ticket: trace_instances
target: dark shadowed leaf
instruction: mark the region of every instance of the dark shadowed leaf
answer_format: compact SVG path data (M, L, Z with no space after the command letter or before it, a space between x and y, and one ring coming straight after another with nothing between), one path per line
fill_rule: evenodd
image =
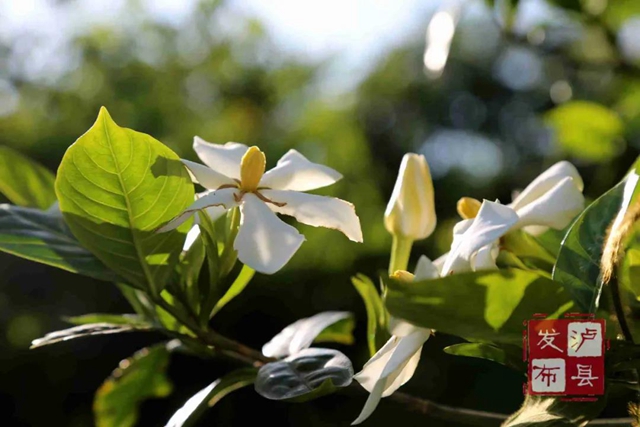
M85 324L66 329L53 332L47 334L42 338L37 339L32 342L31 349L60 342L83 337L98 335L102 335L119 333L145 330L149 330L152 326L148 324L133 325L101 323L95 323L91 324Z
M186 223L177 231L156 234L156 229L180 213L194 200L193 185L186 170L177 155L164 145L148 135L118 126L111 118L106 110L102 108L95 124L68 149L61 163L56 180L56 191L62 212L69 227L78 240L104 263L133 285L159 293L170 276L181 251L185 236L190 224Z
M471 357L489 360L499 363L522 373L526 373L526 366L522 356L522 349L514 346L501 345L485 343L462 343L446 347L444 351L449 354L461 356Z
M322 332L329 327L339 322L352 318L352 314L348 312L332 311L317 314L308 318L301 319L286 327L262 347L262 353L268 357L280 358L297 353L302 350L309 347Z
M378 291L376 287L368 277L362 274L358 274L351 278L352 283L360 295L365 305L367 316L367 340L371 357L384 345L384 344L390 337L387 328L387 314Z
M632 171L624 180L589 205L570 227L563 241L553 272L553 279L561 283L571 294L582 312L594 312L598 307L602 286L600 278L600 265L606 236L610 225L618 215L624 215L638 183L638 176Z
M36 208L43 210L47 209L56 201L56 197L54 187L55 176L48 169L16 151L3 145L0 149L0 193L4 194L12 203L20 206Z
M135 425L138 418L139 405L146 399L165 397L171 393L172 386L165 373L169 359L169 351L163 343L152 347L142 349L131 357L120 362L119 366L101 386L96 393L93 406L95 419L97 427L131 427Z
M187 427L192 426L207 409L213 406L228 394L243 387L253 384L257 374L257 369L253 368L246 368L237 370L230 373L217 380L191 397L171 418L168 422L165 427Z
M406 320L418 326L468 338L521 345L522 339L523 321L532 318L534 314L544 313L555 318L573 307L573 302L568 293L560 284L533 272L515 269L496 270L457 274L442 278L408 283L389 279L386 300L386 305L392 315Z
M354 372L350 360L343 354L336 350L317 348L308 348L281 361L269 363L261 367L256 378L255 388L258 393L267 399L276 400L290 400L300 402L310 400L332 392L339 387L346 387L351 383Z
M47 211L31 208L27 208L6 204L0 204L0 251L76 273L107 281L115 281L119 278L90 252L83 247L68 229L60 213L55 206Z

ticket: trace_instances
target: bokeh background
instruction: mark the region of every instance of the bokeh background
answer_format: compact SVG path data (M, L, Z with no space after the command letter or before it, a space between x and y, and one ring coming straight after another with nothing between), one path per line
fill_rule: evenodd
M350 244L340 233L300 225L308 240L283 272L269 278L260 276L215 319L215 328L257 348L293 320L327 309L353 310L358 319L356 346L344 349L357 369L368 359L364 339L364 308L348 277L360 271L372 277L387 266L391 238L382 227L382 216L403 153L410 151L426 154L434 179L439 227L432 237L415 245L413 260L422 252L433 258L447 250L456 218L455 203L462 196L510 201L511 194L559 159L570 159L581 169L588 198L595 198L625 174L640 150L640 4L639 0L506 0L502 1L348 0L301 1L291 0L0 0L0 145L12 146L55 170L68 146L91 126L102 104L119 124L153 135L185 158L196 159L190 147L194 134L213 142L237 141L262 147L270 164L293 147L314 161L330 165L345 174L342 182L322 191L354 202L364 230L365 245ZM115 286L0 254L0 409L3 426L90 426L93 393L123 358L163 337L146 334L95 337L28 351L30 340L66 326L62 317L93 312L131 312ZM522 376L490 362L447 356L440 349L456 340L441 334L427 344L417 374L402 390L446 404L506 413L515 411L522 400ZM281 425L318 426L348 425L358 413L366 396L335 395L305 404L284 404L265 401L248 388L230 395L204 416L200 425L248 425L256 418ZM168 370L175 389L167 399L146 401L141 407L139 426L161 426L186 399L231 367L224 362L206 362L176 354ZM367 425L424 424L427 420L385 400ZM605 416L624 416L624 398L612 400ZM428 419L429 425L459 425Z

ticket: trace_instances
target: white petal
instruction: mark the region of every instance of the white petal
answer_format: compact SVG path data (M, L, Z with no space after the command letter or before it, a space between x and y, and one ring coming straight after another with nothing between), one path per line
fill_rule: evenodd
M444 264L449 256L449 252L447 252L436 258L433 262L433 264L437 269L440 275L441 275Z
M266 172L262 178L259 186L282 190L306 191L324 187L334 183L343 177L340 173L329 167L319 164L310 161L296 150L291 149L279 160L276 167Z
M200 234L200 229L198 225L194 225L187 234L185 241L183 245L183 252L184 252L188 251Z
M431 261L428 257L422 255L419 259L416 268L414 272L414 280L417 281L429 279L434 279L440 277L438 269Z
M430 330L420 328L413 333L402 338L392 337L373 357L354 378L370 393L369 397L360 415L352 424L358 424L368 418L378 405L380 398L388 396L394 392L412 377L419 361L422 346L430 336Z
M211 221L215 221L223 215L229 210L223 206L212 206L204 209L204 210L208 215ZM199 199L208 195L212 193L215 190L210 190L195 194L198 200ZM195 223L199 225L199 219L197 211L195 214ZM221 189L217 191L222 191Z
M285 223L277 217L275 213L271 211L267 205L253 194L244 194L243 200L240 205L241 213L241 219L239 231L234 243L234 247L238 252L238 258L245 264L262 273L271 274L281 269L295 253L305 239L295 228Z
M212 169L228 177L236 179L240 179L240 164L243 156L248 149L247 145L233 142L228 142L224 144L216 144L210 143L197 136L194 139L193 148L203 162Z
M179 215L163 226L158 229L157 232L164 232L175 229L185 222L190 217L199 210L214 207L221 207L223 211L233 208L237 205L234 196L237 190L237 189L228 188L215 191L212 191L201 197Z
M570 163L566 161L560 161L549 168L530 183L515 199L509 206L517 210L536 200L567 177L572 178L577 189L582 192L584 184L576 168Z
M400 372L390 384L387 380L387 386L385 390L382 395L382 397L386 397L392 394L399 388L411 379L414 374L420 359L422 349L422 345L416 352L412 355L403 367Z
M197 163L182 159L182 163L187 167L193 181L200 184L204 187L208 189L214 190L223 185L237 185L237 183L232 179L206 166Z
M389 331L393 336L400 337L404 337L424 328L420 328L404 320L397 318L393 316L390 316L389 323Z
M359 219L352 204L340 199L303 193L294 191L270 190L264 190L260 192L267 198L276 202L285 203L282 207L272 204L268 206L275 212L295 217L299 222L316 227L324 227L342 231L351 241L362 242L363 238Z
M368 397L362 410L357 419L352 422L351 425L356 425L360 424L366 420L374 412L377 407L382 396L384 385L385 387L384 381L380 381L375 384Z
M361 372L353 376L367 391L371 391L379 379L390 379L387 385L391 385L395 379L409 360L422 346L425 341L427 341L431 334L430 329L419 328L415 328L415 332L403 337L392 336L389 340L364 366ZM383 388L386 392L387 387Z
M350 312L338 311L322 312L310 317L301 319L286 327L262 347L262 352L265 356L275 358L285 357L310 347L317 336L321 334L323 330L332 325L351 316Z
M496 264L496 259L498 255L499 251L498 246L494 243L481 247L472 257L471 260L471 266L473 271L490 270L498 268Z
M584 206L584 197L572 178L568 177L558 183L543 195L532 202L517 210L519 218L518 227L537 225L547 226L559 230L567 226L577 214L581 212Z
M442 276L471 270L471 256L484 246L493 242L502 236L518 222L518 216L513 209L495 202L485 200L473 222L462 235L455 239L450 252L444 264L441 272Z

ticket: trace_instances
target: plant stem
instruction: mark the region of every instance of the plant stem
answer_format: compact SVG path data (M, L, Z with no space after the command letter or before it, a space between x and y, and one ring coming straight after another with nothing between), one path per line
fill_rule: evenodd
M615 313L623 335L626 341L633 343L633 337L628 323L625 316L619 287L619 283L618 278L616 273L614 273L611 278L608 284L611 292L612 297L612 301Z
M389 268L389 275L391 275L398 270L406 270L407 268L413 241L413 240L404 236L394 234L393 238Z

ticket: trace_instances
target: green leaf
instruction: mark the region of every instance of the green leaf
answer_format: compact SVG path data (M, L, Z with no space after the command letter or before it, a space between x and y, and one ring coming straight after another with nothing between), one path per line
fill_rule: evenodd
M191 397L171 418L168 422L165 427L188 427L193 425L197 420L208 408L212 407L227 395L234 391L254 383L257 373L257 369L253 368L246 368L234 371L217 380Z
M352 382L353 368L349 359L343 354L336 350L317 348L308 348L286 358L281 361L269 363L262 366L258 372L255 385L256 391L265 398L273 400L286 400L300 402L307 401L330 393L339 387L346 387Z
M553 279L561 283L571 294L581 312L594 313L599 304L599 300L602 290L602 283L600 279L600 266L605 240L609 226L618 215L624 215L629 206L631 197L637 186L638 176L632 171L624 180L601 196L586 208L578 217L571 226L564 239L553 271Z
M134 314L117 314L95 313L78 316L66 317L63 319L71 324L80 325L102 323L106 323L114 325L128 325L136 327L150 327L151 325L141 316Z
M0 251L76 273L107 281L117 281L118 277L89 251L82 247L78 241L69 230L56 206L47 211L4 204L0 204Z
M241 293L246 287L254 276L255 272L252 268L244 264L241 270L237 277L222 297L217 302L211 314L212 317L217 313L227 304Z
M519 345L522 344L523 321L531 319L534 314L545 313L554 318L574 307L570 296L560 284L533 272L516 269L505 269L456 274L441 278L408 283L389 279L386 300L386 306L391 314L421 327L435 329L442 332L467 338Z
M371 357L384 345L384 344L390 337L387 328L387 314L378 291L372 281L366 276L362 274L358 274L351 278L352 283L360 295L365 305L367 316L367 340Z
M120 362L119 366L101 386L96 393L93 406L95 419L97 427L131 427L135 425L138 418L138 407L145 399L167 397L171 392L172 386L165 373L169 359L169 351L163 343L152 347L142 349L129 358Z
M0 193L4 194L11 202L17 205L27 207L38 208L43 210L48 209L56 200L54 188L55 175L46 168L18 152L6 146L0 146Z
M159 294L171 274L185 238L184 234L191 224L186 223L179 230L166 233L154 233L156 229L183 211L194 199L193 185L186 170L174 152L148 135L118 126L111 118L105 108L101 108L96 123L68 149L61 163L56 181L56 190L62 211L67 223L78 240L108 266L133 285Z
M515 230L506 234L501 240L501 249L503 248L511 252L522 259L528 259L537 260L539 263L553 265L556 259L551 253L540 244L534 236L521 230Z
M622 120L615 112L601 105L592 102L582 101L571 101L558 106L546 113L545 120L555 131L557 141L566 154L585 161L600 162L606 162L619 155L624 147L622 138L624 127Z
M285 328L262 347L262 353L268 357L279 358L298 353L302 350L309 347L327 328L339 322L349 319L353 319L352 314L348 312L334 311L329 311L316 314L308 318L304 318L297 321Z
M506 346L505 345L499 346L494 344L484 343L462 343L446 347L444 351L449 354L484 359L493 361L511 368L522 373L526 373L526 365L523 361L522 352L521 348Z
M129 324L112 324L104 322L100 323L84 324L70 328L49 333L42 338L34 340L30 348L32 349L60 342L83 337L99 335L148 330L152 328L152 325L143 323L137 325Z
M521 409L510 417L501 427L578 427L586 425L587 422L597 417L602 411L606 404L606 400L605 396L599 396L597 402L566 401L561 398L540 396L535 396L527 395L524 403Z
M347 345L352 345L355 341L353 331L355 327L355 320L353 316L349 316L327 327L314 339L313 343L330 342Z

